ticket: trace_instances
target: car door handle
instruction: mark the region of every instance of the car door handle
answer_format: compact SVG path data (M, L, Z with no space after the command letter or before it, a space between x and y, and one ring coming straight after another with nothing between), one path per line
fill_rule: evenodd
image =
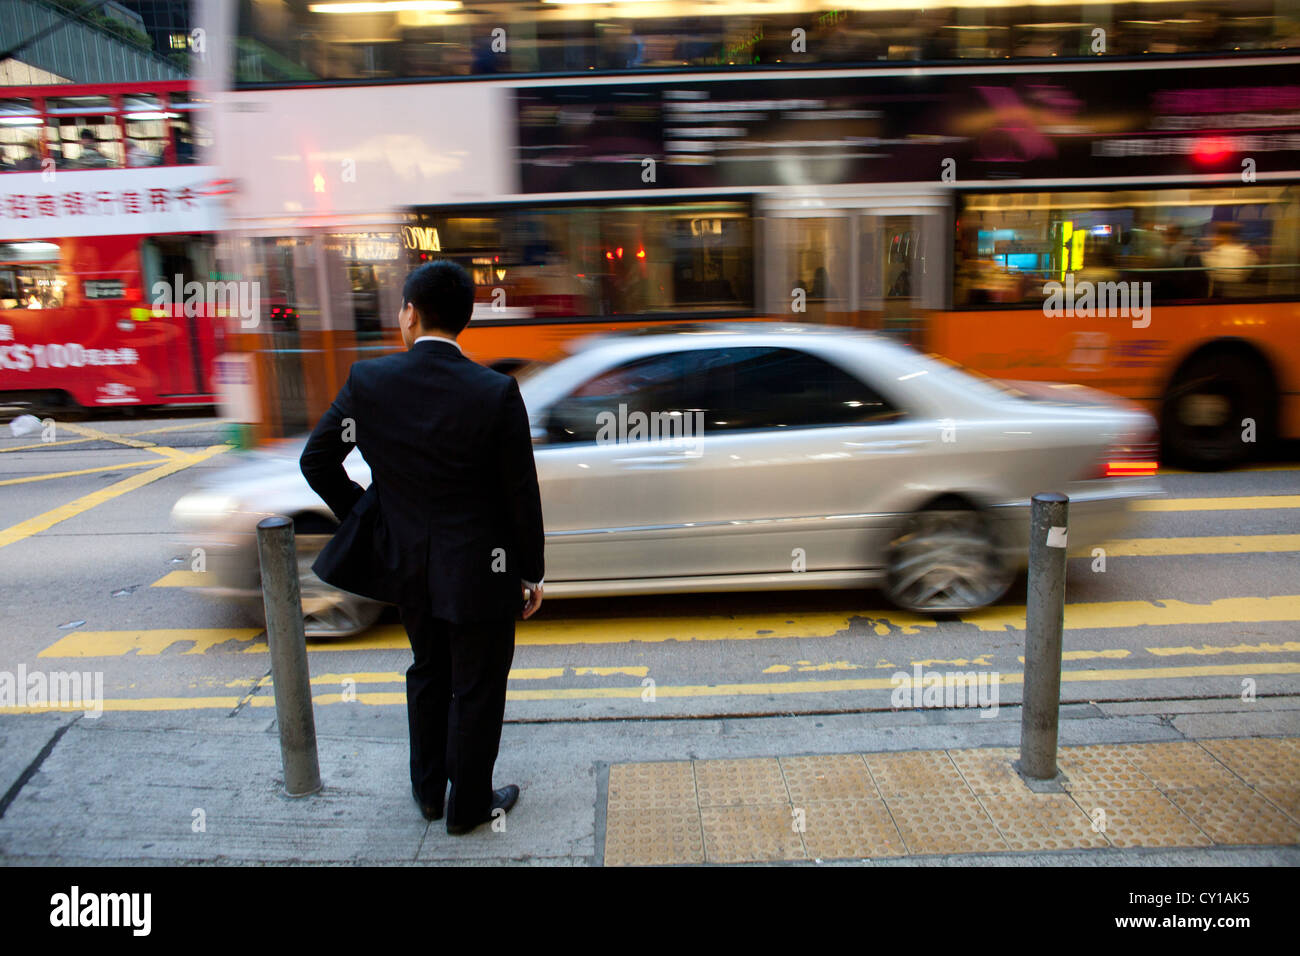
M930 444L931 439L907 439L885 440L862 442L846 442L846 446L868 450L903 450Z
M674 454L648 455L614 459L617 465L639 468L652 467L670 467L684 464L699 457L698 455L678 453Z

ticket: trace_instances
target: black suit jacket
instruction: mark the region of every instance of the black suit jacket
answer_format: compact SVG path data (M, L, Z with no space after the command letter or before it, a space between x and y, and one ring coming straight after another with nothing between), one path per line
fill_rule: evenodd
M544 538L541 504L526 410L515 379L475 364L449 342L424 341L405 352L355 363L342 390L310 437L299 461L303 475L342 523L312 568L322 580L348 591L394 604L422 603L433 616L456 623L510 619L521 610L520 581L542 581ZM349 478L341 464L355 445L370 466L373 483L365 490Z

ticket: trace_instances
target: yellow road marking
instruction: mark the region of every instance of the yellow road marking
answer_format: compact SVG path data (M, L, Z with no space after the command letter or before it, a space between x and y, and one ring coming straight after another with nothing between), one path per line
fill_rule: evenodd
M538 680L562 677L566 671L564 667L556 668L526 668L512 669L509 673L509 678L519 680Z
M890 690L898 685L891 677L861 679L820 680L699 685L660 685L655 688L656 698L675 698L809 694L871 690ZM1273 676L1300 675L1300 663L1255 664L1062 671L1062 682L1077 683L1163 679L1186 679L1223 676ZM175 697L110 699L103 702L104 711L155 711L223 708L234 709L243 697ZM518 701L576 700L587 699L638 699L644 694L641 686L593 688L565 688L507 691L507 700ZM356 702L372 706L405 705L407 696L402 692L359 692ZM82 712L86 707L49 705L0 708L0 713ZM347 702L336 692L313 696L316 705L334 705ZM259 708L275 707L274 696L267 695L248 699L248 706ZM1023 673L1004 673L997 676L1000 684L1023 684Z
M190 429L201 427L218 427L223 424L228 424L227 420L209 420L177 426L169 426L113 436L92 429L74 428L72 423L56 421L56 427L63 427L78 434L86 434L88 437L50 442L41 442L28 445L0 448L0 453L48 448L100 440L118 441L124 444L137 436ZM157 448L152 443L139 443L142 447Z
M1242 644L1223 646L1203 645L1199 647L1186 646L1172 647L1148 647L1145 651L1157 656L1169 656L1188 655L1207 656L1229 654L1278 653L1284 652L1300 651L1300 642L1289 641L1280 643Z
M56 428L61 428L91 440L104 440L136 448L156 448L156 443L135 439L128 436L104 432L99 430L69 422L60 422L56 420Z
M1270 535L1146 538L1113 540L1102 545L1107 557L1124 556L1156 556L1249 553L1268 553L1300 551L1300 535L1275 534Z
M213 581L206 572L198 572L186 570L173 570L153 583L150 587L201 587L209 584Z
M917 666L928 667L946 665L959 667L970 666L991 666L991 662L987 659L989 655L987 653L973 659L958 658L954 659L930 659L910 662L909 666Z
M38 657L73 658L123 656L133 652L139 656L155 656L178 643L192 643L193 647L182 653L189 654L202 654L217 646L233 641L248 642L264 635L264 630L256 628L215 628L211 629L173 629L73 632L38 653ZM267 651L264 642L261 650Z
M107 501L179 471L222 452L229 450L231 446L223 444L209 447L196 453L177 456L150 470L136 474L39 515L0 531L0 548L47 530L54 525L85 512Z
M156 465L167 460L155 458L147 461L122 463L69 471L29 476L20 478L0 480L0 486L21 484L74 476L98 473L108 471L151 466Z
M15 452L36 449L41 449L79 443L85 443L94 440L90 438L79 438L61 441L47 442L43 442L21 446L14 446L0 449L0 453L7 452Z
M607 676L620 675L640 677L647 676L649 668L645 666L577 666L572 668L562 667L540 668L512 668L509 674L509 680L545 680L563 677L570 670L574 676ZM311 677L310 682L313 686L342 685L346 680L357 684L375 684L404 683L405 672L388 672L325 673ZM254 686L263 683L267 686L274 686L269 678L241 678L222 682L221 686L233 688Z
M1153 602L1139 601L1122 601L1072 604L1065 606L1065 630L1078 630L1123 627L1295 621L1300 619L1300 594L1273 597L1244 597L1224 598L1200 604L1171 600ZM962 615L960 621L973 624L982 631L1025 630L1025 608L998 608L994 607Z
M144 435L184 430L203 427L219 427L230 423L230 420L218 419L206 419L200 421L183 425L172 425L130 433L127 437L133 437Z
M1109 649L1097 651L1085 650L1064 651L1062 655L1063 660L1107 659L1122 659L1130 656L1131 652L1125 649ZM1024 659L1018 658L1023 663Z
M1229 474L1244 474L1268 472L1289 471L1297 470L1297 466L1292 464L1267 464L1232 470ZM1172 468L1162 468L1157 471L1158 475L1197 475L1206 473Z
M1175 512L1213 510L1274 509L1300 508L1300 495L1259 495L1261 496L1185 498L1140 500L1132 503L1131 508L1136 511Z
M867 610L803 615L797 624L772 627L779 614L694 618L635 618L593 621L524 622L517 625L517 646L596 645L690 641L763 640L835 636L846 632L853 618L862 618L880 634L889 634L891 626L913 634L917 626L937 627L937 622L901 612ZM1171 600L1151 602L1131 601L1078 603L1065 606L1065 630L1105 629L1177 625L1300 621L1300 594L1271 597L1222 598L1202 605ZM185 653L199 653L233 639L247 644L242 653L267 654L267 646L256 629L160 629L156 630L72 632L41 652L42 657L118 656L126 653L158 654L174 643L194 641L196 646ZM314 640L308 644L312 654L409 648L409 642L400 625L375 628L367 636L337 640ZM1024 606L985 609L960 616L957 621L991 632L1026 629Z

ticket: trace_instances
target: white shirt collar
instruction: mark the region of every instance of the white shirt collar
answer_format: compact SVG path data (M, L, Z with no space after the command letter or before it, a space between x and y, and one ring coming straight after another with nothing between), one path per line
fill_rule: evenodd
M456 347L463 355L463 350L460 345L456 340L449 337L429 334L425 334L417 338L413 344L417 344L422 341L431 340L448 342Z

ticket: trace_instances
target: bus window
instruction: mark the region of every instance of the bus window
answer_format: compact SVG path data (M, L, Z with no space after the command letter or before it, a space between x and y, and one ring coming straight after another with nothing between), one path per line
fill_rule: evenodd
M560 206L500 209L427 210L418 214L418 224L402 227L402 238L412 265L444 257L458 260L469 270L478 290L475 315L479 320L533 318L678 315L684 313L748 312L753 309L752 222L744 204L727 202L654 206L644 205Z
M1150 282L1152 298L1158 302L1182 303L1295 295L1300 274L1299 240L1300 188L1255 185L1248 188L1214 187L1199 189L1027 194L972 194L962 197L959 213L953 301L959 306L984 307L1043 304L1048 282Z

